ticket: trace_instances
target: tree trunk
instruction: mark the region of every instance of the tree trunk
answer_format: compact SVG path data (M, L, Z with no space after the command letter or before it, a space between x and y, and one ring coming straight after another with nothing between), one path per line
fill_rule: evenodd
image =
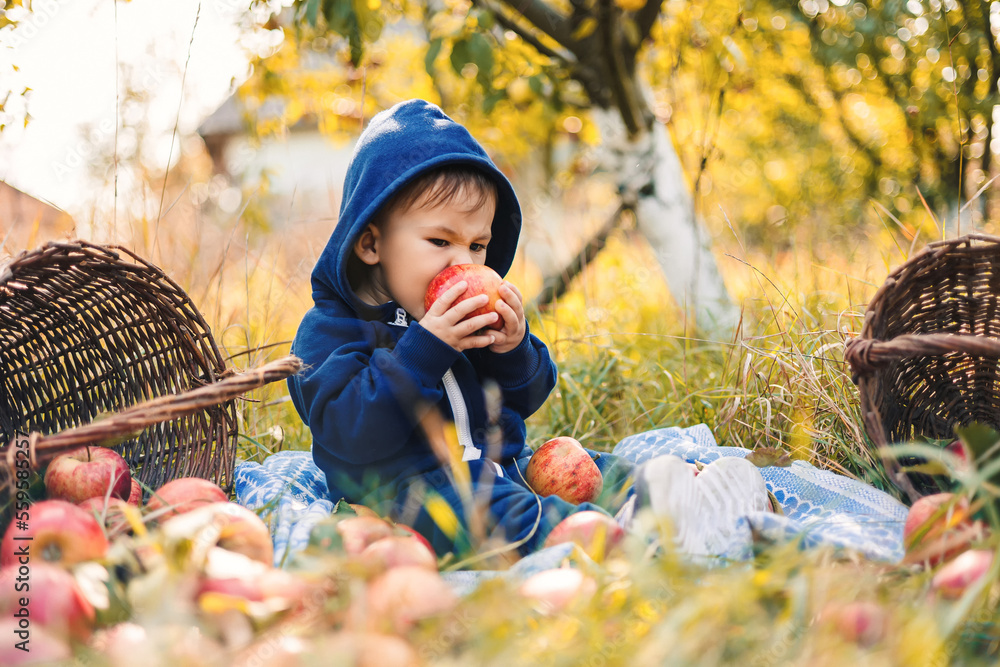
M738 321L738 312L732 303L711 250L711 239L696 214L679 158L665 127L656 121L649 131L641 131L630 140L618 109L599 109L596 105L590 113L601 132L601 162L610 173L616 174L624 203L634 210L638 229L650 243L673 296L689 320L694 319L699 329L721 333L731 330Z

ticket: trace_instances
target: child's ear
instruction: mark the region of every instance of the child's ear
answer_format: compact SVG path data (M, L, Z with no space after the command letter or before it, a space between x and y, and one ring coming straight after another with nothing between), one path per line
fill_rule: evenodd
M379 261L378 248L380 233L378 228L374 225L369 223L357 238L354 244L354 252L363 263L370 265L376 265Z

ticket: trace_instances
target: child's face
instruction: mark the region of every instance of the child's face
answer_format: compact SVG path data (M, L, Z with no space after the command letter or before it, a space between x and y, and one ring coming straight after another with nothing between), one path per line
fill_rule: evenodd
M356 252L363 261L372 266L371 278L360 292L362 297L379 304L392 299L418 321L425 315L424 295L431 280L441 271L451 265L464 264L484 264L496 203L489 197L485 205L474 207L480 199L477 193L464 188L448 201L434 206L424 206L422 197L408 208L391 211L379 227L370 225L356 246Z

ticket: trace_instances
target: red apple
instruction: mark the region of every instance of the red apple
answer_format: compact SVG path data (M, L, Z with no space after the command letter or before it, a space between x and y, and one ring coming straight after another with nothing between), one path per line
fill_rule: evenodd
M971 541L982 534L982 525L978 522L973 522L970 516L970 507L968 499L951 493L941 493L919 498L909 510L904 527L904 545L907 550L907 562L919 562L926 561L933 565L948 559L965 550Z
M104 496L87 499L79 504L80 507L92 513L98 521L102 521L110 538L130 532L131 525L125 512L130 505L123 500L116 498L108 498L106 504Z
M15 519L6 530L0 548L0 566L45 562L67 566L83 561L102 558L108 550L108 542L101 526L89 511L62 500L45 500L31 505L27 510L17 512ZM26 518L22 521L20 517L23 513Z
M435 554L414 537L393 535L378 540L368 545L360 554L360 560L377 571L408 565L418 566L437 571L437 560Z
M75 503L94 497L107 495L109 488L111 497L128 499L131 489L131 475L128 464L122 456L109 448L98 446L89 446L59 456L49 463L44 476L44 484L48 498L65 500Z
M943 597L950 599L956 599L962 596L966 589L988 573L993 561L993 550L974 550L966 551L942 567L935 575L932 580L931 587Z
M43 664L48 665L65 664L72 659L72 651L68 642L41 627L24 628L19 625L19 619L9 618L0 618L0 636L4 637L4 641L0 642L0 665L7 667L19 667L23 665L34 665ZM28 650L20 650L19 645L23 646Z
M173 480L163 485L152 494L146 505L147 509L160 521L165 521L170 518L208 504L220 502L228 502L228 495L216 484L208 480L196 477L186 477Z
M359 516L343 519L337 523L336 527L341 536L344 550L349 555L358 555L370 544L393 535L393 526L381 518Z
M548 440L531 456L525 474L526 480L533 490L540 495L545 496L556 495L569 502L576 504L595 501L603 489L603 478L600 471L588 452L574 438L563 436Z
M389 570L375 579L368 585L366 595L362 598L353 600L348 613L348 625L354 629L387 630L400 634L405 633L419 620L450 611L458 602L458 598L451 588L438 573L419 566L401 566Z
M36 562L25 566L11 565L0 569L0 617L26 618L31 624L32 628L43 627L55 637L85 641L91 636L95 620L95 609L82 593L73 575L63 568L44 562Z
M624 530L613 518L600 512L589 510L574 513L555 526L544 541L545 547L568 542L578 544L594 561L601 562L624 538Z
M190 539L214 539L214 544L223 549L243 555L255 561L269 566L273 565L273 544L271 540L269 528L255 512L236 503L226 501L208 504L172 517L163 524L163 530L166 535L174 537L186 537Z
M823 610L822 617L832 623L840 635L846 640L865 647L871 646L879 642L885 636L888 623L888 615L884 607L875 602L865 601L856 601L843 604L831 603Z
M466 319L490 313L496 313L495 303L501 299L499 289L502 283L502 278L491 268L485 265L469 264L462 264L447 267L433 278L427 289L424 300L425 311L429 310L435 301L453 285L463 280L467 282L468 286L464 293L456 299L455 304L472 297L485 293L490 299L486 305L472 312ZM503 320L501 316L492 324L487 327L500 331L503 327Z
M543 611L550 612L562 610L578 599L591 598L598 588L595 580L577 569L564 567L546 570L536 573L524 581L518 589L519 595L537 601L542 607Z
M137 507L141 505L143 493L142 487L137 479L133 478L131 481L131 488L130 493L127 499L127 503Z

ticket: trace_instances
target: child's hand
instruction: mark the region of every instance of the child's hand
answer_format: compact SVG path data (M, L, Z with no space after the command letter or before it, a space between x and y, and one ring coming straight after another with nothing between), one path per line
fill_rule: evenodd
M467 281L460 281L444 292L432 305L425 315L419 320L419 324L438 338L460 352L468 349L485 347L501 340L504 332L495 332L490 330L480 331L489 325L495 323L499 316L495 312L464 319L473 312L489 303L489 297L484 294L469 298L455 304L455 300L469 287Z
M523 297L514 285L504 280L499 291L501 299L496 302L496 309L503 319L503 329L495 333L496 340L488 347L492 352L499 353L509 352L518 346L524 338L526 331L526 325L523 304Z

